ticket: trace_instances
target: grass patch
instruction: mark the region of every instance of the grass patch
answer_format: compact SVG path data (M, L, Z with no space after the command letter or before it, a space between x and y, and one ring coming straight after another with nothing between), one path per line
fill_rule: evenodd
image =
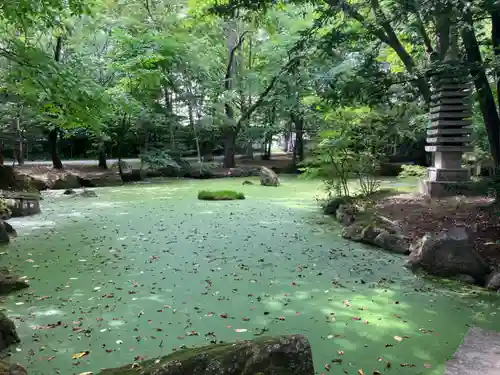
M239 192L229 190L213 191L206 190L198 191L198 199L203 200L209 200L213 201L222 200L240 200L245 199L244 194Z

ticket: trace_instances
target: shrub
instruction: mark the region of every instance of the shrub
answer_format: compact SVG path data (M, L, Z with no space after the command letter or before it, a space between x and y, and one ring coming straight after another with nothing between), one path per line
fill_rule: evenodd
M416 177L423 178L427 176L427 168L417 165L402 165L402 171L399 173L398 178Z
M217 191L213 191L203 190L198 193L198 199L203 200L240 200L245 199L245 197L243 193L227 190Z

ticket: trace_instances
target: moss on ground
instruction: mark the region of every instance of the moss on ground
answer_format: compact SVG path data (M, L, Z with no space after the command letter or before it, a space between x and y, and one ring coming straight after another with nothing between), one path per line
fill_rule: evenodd
M240 200L245 199L244 193L228 190L214 191L204 190L203 190L198 192L198 199L203 200L209 200L213 201L218 200Z

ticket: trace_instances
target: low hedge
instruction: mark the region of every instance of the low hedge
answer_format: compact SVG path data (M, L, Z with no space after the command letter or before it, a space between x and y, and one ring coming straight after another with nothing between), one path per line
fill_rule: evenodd
M233 191L229 190L213 191L203 190L198 193L198 199L203 200L209 200L213 201L220 200L240 200L245 199L245 197L243 193Z

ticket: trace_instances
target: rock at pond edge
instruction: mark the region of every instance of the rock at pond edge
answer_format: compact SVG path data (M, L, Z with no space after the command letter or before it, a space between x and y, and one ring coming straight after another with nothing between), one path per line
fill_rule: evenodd
M277 174L269 168L262 166L260 169L260 175L259 173L260 181L261 185L266 186L274 186L276 187L280 185L279 178Z
M497 270L488 275L486 279L486 288L490 290L494 290L495 291L500 290L500 271Z
M10 364L6 362L2 361L0 361L0 375L27 375L28 373L26 369L26 368L19 364Z
M10 345L15 344L20 342L16 329L15 325L12 320L9 319L4 313L0 312L0 351L4 350L10 346Z
M131 364L121 368L104 370L99 375L182 375L253 375L258 374L289 375L314 375L311 347L304 335L290 335L279 337L265 337L254 340L223 344L217 344L188 349L168 355L157 360L153 359L137 364Z
M461 274L471 275L477 282L484 282L486 275L490 273L489 266L474 249L473 244L465 228L459 227L453 227L435 234L427 234L411 246L411 252L408 261L407 266L414 268L419 267L436 276L453 276Z
M373 243L377 246L385 250L401 254L410 254L410 244L406 238L398 234L389 233L388 231L383 230L374 238Z
M5 245L10 243L10 237L5 226L4 221L0 219L0 245Z
M0 295L5 294L23 289L29 287L29 284L25 281L21 279L16 275L12 274L8 268L4 267L0 267Z

